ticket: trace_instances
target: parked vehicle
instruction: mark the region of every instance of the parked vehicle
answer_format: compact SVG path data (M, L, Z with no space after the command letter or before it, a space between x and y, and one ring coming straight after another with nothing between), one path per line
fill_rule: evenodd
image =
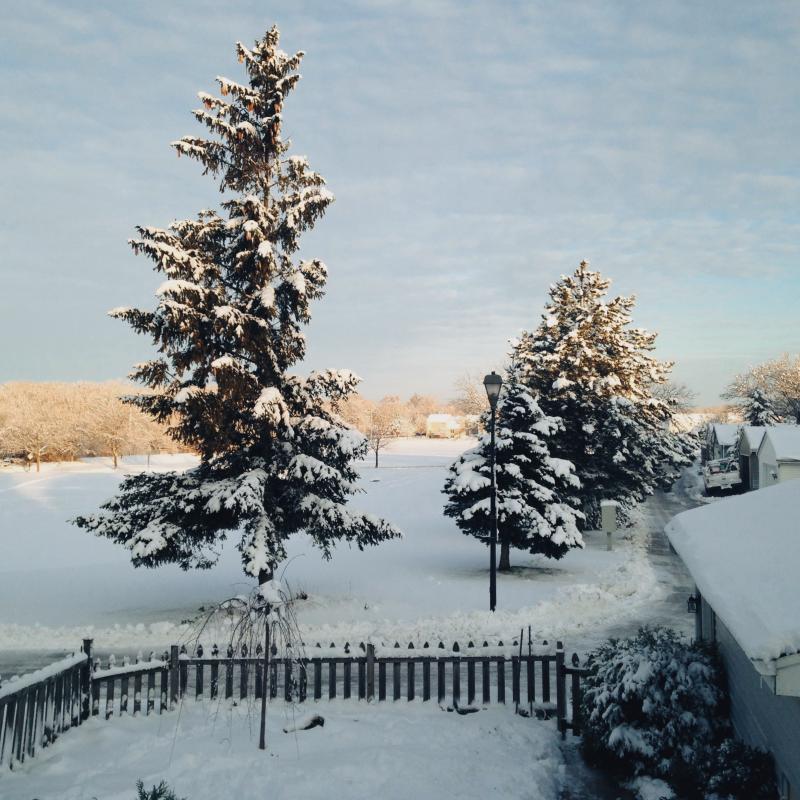
M732 458L723 458L706 462L703 471L704 488L707 495L718 491L722 492L730 490L738 489L741 483L741 478L737 461Z

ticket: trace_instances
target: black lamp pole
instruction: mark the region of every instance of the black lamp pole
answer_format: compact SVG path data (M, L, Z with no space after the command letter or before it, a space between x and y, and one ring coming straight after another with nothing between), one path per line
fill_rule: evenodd
M497 529L496 484L495 472L496 456L495 424L496 420L496 408L502 382L501 377L494 372L484 377L484 384L490 404L491 416L491 484L490 507L491 520L490 539L490 610L494 613L496 606L496 563Z

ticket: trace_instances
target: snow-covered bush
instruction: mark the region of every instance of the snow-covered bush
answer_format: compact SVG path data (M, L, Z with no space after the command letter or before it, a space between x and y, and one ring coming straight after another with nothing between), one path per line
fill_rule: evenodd
M136 785L137 793L136 800L185 800L185 798L178 798L165 781L161 781L157 786L153 786L152 790L148 791L144 787L143 781L139 780Z
M643 628L633 638L610 641L591 654L587 661L588 673L583 700L583 717L585 721L583 748L587 760L625 775L644 775L671 780L678 772L696 773L696 756L715 735L724 716L724 693L721 687L720 674L713 654L702 644L689 644L671 630L660 628Z
M634 638L610 641L588 656L586 685L583 700L584 735L582 749L588 762L624 776L647 776L647 787L666 782L680 800L770 800L776 796L774 769L770 755L732 739L727 710L727 690L715 654L706 644L688 643L673 631L662 628L642 628ZM628 784L642 796L649 796L638 785Z
M773 800L777 795L774 764L770 754L733 739L726 739L719 745L709 749L709 757L704 767L706 795L710 800Z

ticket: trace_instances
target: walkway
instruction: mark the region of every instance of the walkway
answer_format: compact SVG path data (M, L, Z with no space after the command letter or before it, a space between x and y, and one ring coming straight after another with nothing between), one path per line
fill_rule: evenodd
M694 617L687 613L687 597L694 592L694 583L679 557L672 549L663 528L674 515L699 505L687 492L685 476L675 486L671 492L657 492L645 502L645 512L648 537L647 552L651 563L655 569L661 591L653 602L643 608L639 616L621 625L612 627L606 632L609 639L633 636L642 625L663 625L691 637L694 632ZM617 786L605 775L586 766L579 753L579 740L568 736L562 747L569 787L563 790L560 800L625 800L634 796Z

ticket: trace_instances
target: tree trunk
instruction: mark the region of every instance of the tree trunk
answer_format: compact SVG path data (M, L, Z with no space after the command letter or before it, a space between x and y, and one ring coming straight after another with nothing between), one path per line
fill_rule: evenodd
M113 463L113 468L117 470L118 464L118 459L116 451L112 451Z
M41 460L41 455L39 451L37 451L36 456L36 472L38 473L40 472Z
M375 468L378 468L379 464L379 451L376 447L375 452Z
M510 556L510 547L508 543L502 542L501 545L501 551L498 569L501 572L507 572L511 571Z
M273 574L273 570L269 569L260 569L258 577L258 582L260 586L272 580Z
M259 750L266 750L266 728L267 706L267 699L270 689L270 673L269 666L270 656L269 615L269 611L267 606L265 621L265 636L262 667L262 687Z
M270 606L266 605L264 609L265 638L262 665L262 688L259 749L266 750L266 730L267 700L269 692L270 680L269 662L271 653L270 652L271 645L270 640L269 622ZM270 569L260 569L258 579L259 585L263 585L272 579L274 572Z

